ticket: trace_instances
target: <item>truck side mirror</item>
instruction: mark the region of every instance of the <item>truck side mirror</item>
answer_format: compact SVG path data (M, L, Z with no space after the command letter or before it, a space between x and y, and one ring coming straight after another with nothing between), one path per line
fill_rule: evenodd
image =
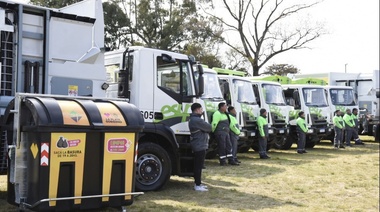
M301 108L300 103L299 93L296 89L293 93L293 98L295 102L294 108L296 109L300 109Z
M199 73L198 82L198 96L201 96L204 92L204 80L203 76L204 72L202 65L198 64L197 67Z

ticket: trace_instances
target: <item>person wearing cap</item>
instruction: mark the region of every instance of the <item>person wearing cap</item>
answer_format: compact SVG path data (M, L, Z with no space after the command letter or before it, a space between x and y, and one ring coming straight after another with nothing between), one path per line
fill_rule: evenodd
M351 139L353 134L354 126L355 128L355 123L353 119L352 114L350 109L346 109L346 112L344 116L343 117L345 128L345 135L346 147L351 147Z
M260 115L257 119L257 124L259 132L259 153L260 159L267 159L271 158L267 155L266 149L267 151L267 140L269 135L268 131L267 112L263 107L261 110L260 108Z
M228 110L231 122L230 123L230 139L232 147L232 152L233 160L238 163L240 163L240 162L237 158L237 153L238 141L240 133L239 125L235 117L236 117L236 111L234 107L229 105Z
M305 150L306 138L306 134L308 130L305 120L305 113L302 111L301 110L298 114L299 117L298 117L296 121L297 127L298 142L297 143L297 153L299 154L303 154L308 152Z
M208 143L209 137L208 133L210 133L212 129L211 125L202 119L203 111L202 106L198 103L194 103L191 107L192 113L190 114L190 118L188 123L191 135L190 139L190 143L192 150L194 154L194 190L199 191L208 191L207 186L203 185L201 182L202 166L203 168L207 147L208 149Z
M352 116L352 118L354 122L354 127L352 133L356 145L364 145L364 144L361 140L358 135L359 122L358 117L358 110L357 108L353 108L351 118Z
M340 110L336 110L333 118L334 132L335 133L334 138L334 148L336 149L340 148L344 148L343 144L342 146L344 122L342 118L342 113Z
M227 107L226 103L222 102L218 104L218 111L215 111L212 117L212 131L215 135L218 144L218 148L219 160L221 166L223 166L227 165L226 159L227 160L228 159L229 164L232 165L240 165L234 161L233 162L231 142L229 134L230 132L230 118L228 114L226 113L227 111Z

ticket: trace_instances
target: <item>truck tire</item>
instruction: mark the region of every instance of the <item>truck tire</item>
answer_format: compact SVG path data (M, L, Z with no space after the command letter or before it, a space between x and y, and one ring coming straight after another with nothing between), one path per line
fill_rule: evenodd
M376 142L380 142L380 124L377 124L376 127L375 131L375 135L373 136L375 136L375 140Z
M306 141L305 147L308 148L313 148L318 142L319 144L321 139L317 136L311 136L309 139L307 136Z
M167 151L160 146L154 143L148 142L150 143L142 143L138 148L138 156L135 169L135 189L138 191L153 191L161 189L168 181L170 179L172 163L168 154Z
M290 136L290 135L286 137L286 140L285 137L283 137L275 139L275 140L273 144L274 148L277 149L286 150L290 149L293 143L293 140L297 138L294 138L294 136Z
M217 154L216 150L208 150L207 149L205 158L208 159L212 159L216 158Z
M259 152L259 146L258 142L254 142L251 147L255 152ZM272 145L273 144L268 144L266 150L267 151L269 151Z

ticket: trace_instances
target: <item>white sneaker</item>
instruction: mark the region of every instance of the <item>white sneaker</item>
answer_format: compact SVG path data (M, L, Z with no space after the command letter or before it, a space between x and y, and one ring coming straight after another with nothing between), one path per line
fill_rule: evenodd
M204 187L204 188L208 189L207 185L201 184L200 186Z
M194 188L195 191L203 191L201 192L205 191L207 191L209 190L201 185L199 186L195 185Z

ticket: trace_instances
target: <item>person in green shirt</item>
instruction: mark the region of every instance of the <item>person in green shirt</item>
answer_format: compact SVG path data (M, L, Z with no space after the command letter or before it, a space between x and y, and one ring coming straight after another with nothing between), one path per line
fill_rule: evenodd
M355 128L355 123L353 119L352 114L350 109L346 109L346 112L344 116L343 117L345 128L345 137L346 147L351 147L351 139L353 134L354 126Z
M212 131L215 135L218 144L218 148L219 160L221 166L223 166L227 165L226 159L227 160L228 159L229 164L234 165L238 165L238 163L234 162L232 156L232 150L230 138L229 134L230 132L230 120L229 115L225 112L227 112L227 106L225 102L222 102L218 104L218 111L215 111L212 117Z
M234 107L229 105L228 110L231 122L230 123L230 139L232 147L232 153L233 159L236 163L240 163L240 162L237 158L237 151L238 143L240 132L239 125L235 117L236 117L236 111Z
M344 122L342 118L342 113L340 110L336 110L333 118L334 132L334 148L336 149L340 148L344 148L343 144L342 146Z
M267 159L271 158L267 155L266 149L267 151L267 140L269 135L268 131L267 112L263 107L261 110L260 108L260 115L257 119L257 124L259 132L259 153L260 159Z
M355 141L355 145L364 145L364 144L359 137L358 134L359 123L358 118L358 110L357 108L353 108L352 112L352 116L351 114L353 121L354 119L354 127L352 133L353 137Z
M299 116L296 121L297 127L298 140L297 145L297 153L299 154L303 154L308 152L305 150L306 138L306 134L308 130L305 120L305 115L303 111L299 111L298 116Z

